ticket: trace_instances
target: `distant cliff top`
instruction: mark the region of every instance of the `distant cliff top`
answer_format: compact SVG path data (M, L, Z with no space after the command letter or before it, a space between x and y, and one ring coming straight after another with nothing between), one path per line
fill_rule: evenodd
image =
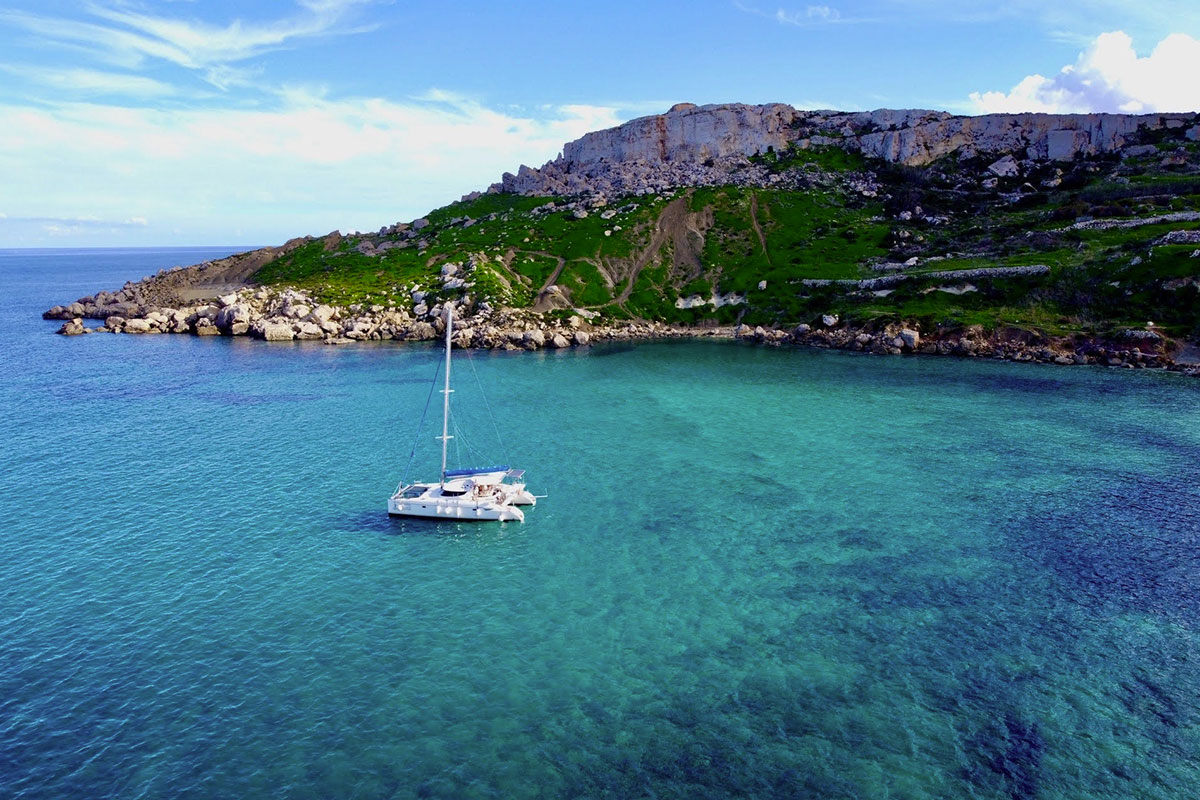
M838 147L874 158L911 165L924 165L946 155L1013 154L1017 159L1063 161L1117 151L1152 139L1156 131L1187 128L1187 138L1200 141L1200 113L1128 115L1118 114L997 114L982 116L957 116L946 112L912 109L847 112L797 109L782 103L759 105L678 103L666 113L638 118L613 128L593 132L565 145L561 156L537 169L522 165L517 174L507 173L491 190L537 195L600 192L634 193L686 185L718 185L752 155L791 148Z

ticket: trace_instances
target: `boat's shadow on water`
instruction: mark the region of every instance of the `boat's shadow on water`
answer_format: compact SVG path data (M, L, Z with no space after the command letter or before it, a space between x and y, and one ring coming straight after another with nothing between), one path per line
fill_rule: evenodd
M412 517L389 516L385 511L364 511L340 520L340 525L351 531L389 536L433 535L448 536L460 536L470 533L508 529L514 526L520 527L520 522L474 521L443 520Z

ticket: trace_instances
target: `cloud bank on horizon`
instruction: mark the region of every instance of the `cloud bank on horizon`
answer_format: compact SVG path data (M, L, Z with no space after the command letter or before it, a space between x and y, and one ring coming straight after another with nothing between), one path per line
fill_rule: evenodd
M722 36L736 47L737 71L686 37L668 43L653 34L664 10L623 0L581 22L595 37L556 38L555 4L522 19L483 5L456 17L439 4L380 0L296 0L284 11L264 11L232 2L154 4L146 0L91 0L83 5L13 0L0 19L0 246L271 243L305 233L374 228L421 214L499 179L500 173L553 158L567 140L685 100L704 102L781 100L800 107L942 107L965 113L1200 110L1200 41L1170 25L1200 23L1187 5L1165 0L1173 16L1122 0L1065 0L1049 9L1033 0L978 4L966 13L949 0L879 0L759 9L742 1L714 0L710 15L690 34ZM1014 63L999 71L975 58L978 42L944 37L948 49L897 58L908 34L947 24L991 42L997 26L1027 27L1033 19L1040 34L1010 52ZM822 101L796 97L792 68L823 77ZM1133 36L1113 25L1082 36L1083 20L1098 16L1127 26L1154 49L1139 56ZM625 36L628 56L614 62L610 39ZM654 46L640 46L634 31L644 29ZM842 70L817 70L838 58L846 60Z
M1200 74L1200 41L1185 34L1172 34L1163 39L1148 56L1138 57L1132 38L1122 30L1101 34L1079 55L1077 61L1050 77L1035 73L1025 77L1008 92L975 92L970 95L972 110L978 113L1009 113L1032 112L1065 113L1114 112L1131 113L1177 112L1200 109L1200 82L1194 78Z

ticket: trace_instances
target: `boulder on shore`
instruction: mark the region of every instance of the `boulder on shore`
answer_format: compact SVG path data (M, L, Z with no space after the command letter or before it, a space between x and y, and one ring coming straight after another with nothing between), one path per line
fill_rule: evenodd
M320 326L312 322L302 322L297 325L296 339L320 339L324 337L324 332Z
M436 334L434 327L430 323L423 321L415 322L409 329L408 334L409 339L422 340L427 340L435 338Z
M294 334L291 324L287 322L275 321L263 323L257 330L257 335L265 341L292 341L294 338Z
M235 303L225 306L218 312L215 322L218 328L225 332L235 335L243 334L248 330L251 317L251 310L249 306L239 303ZM240 327L240 331L232 330L236 327ZM227 298L221 298L223 302Z
M536 328L525 332L522 338L523 345L529 349L536 349L544 346L545 342L545 334L539 329Z

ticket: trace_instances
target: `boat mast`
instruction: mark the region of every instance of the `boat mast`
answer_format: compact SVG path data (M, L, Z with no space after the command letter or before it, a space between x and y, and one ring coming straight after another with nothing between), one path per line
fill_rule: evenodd
M447 461L447 448L448 440L454 437L448 436L449 395L452 391L450 385L451 340L453 316L453 306L448 300L446 304L445 329L445 382L443 391L444 399L443 428L441 439L442 443L442 456L441 485L445 484Z

